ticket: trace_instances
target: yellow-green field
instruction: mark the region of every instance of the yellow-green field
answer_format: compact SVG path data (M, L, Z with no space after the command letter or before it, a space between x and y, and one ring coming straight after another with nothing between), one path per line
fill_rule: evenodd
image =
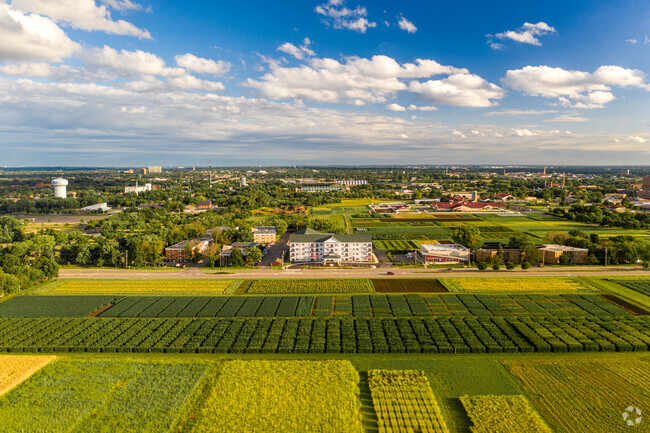
M468 278L444 278L440 281L448 288L450 292L465 293L488 293L497 292L520 293L560 293L583 292L593 292L598 290L589 285L575 279L558 277L554 278L534 277L472 277Z
M232 293L241 284L242 280L208 279L149 279L145 280L117 279L62 279L36 289L33 293L41 295L121 295L125 296L134 295L142 296L147 295L155 295L166 296L170 295L181 296L201 296L218 295Z

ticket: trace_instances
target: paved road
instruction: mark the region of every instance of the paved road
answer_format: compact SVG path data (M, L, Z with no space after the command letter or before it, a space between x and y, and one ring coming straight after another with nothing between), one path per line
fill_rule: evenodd
M376 269L306 269L276 270L264 269L245 271L237 271L230 273L220 273L211 269L191 268L187 270L174 272L114 269L62 269L59 274L59 278L138 279L171 279L194 278L223 278L227 279L236 278L374 278L387 276L386 270ZM497 277L536 276L617 276L623 275L650 276L650 272L641 268L623 267L610 267L605 270L600 268L577 267L573 268L547 268L543 270L538 268L524 271L479 271L475 269L456 269L452 271L415 269L405 269L393 268L394 277Z
M278 259L281 259L284 255L287 247L287 243L289 239L289 234L285 233L281 239L274 246L270 248L266 256L262 258L261 266L266 267L270 267L273 262Z

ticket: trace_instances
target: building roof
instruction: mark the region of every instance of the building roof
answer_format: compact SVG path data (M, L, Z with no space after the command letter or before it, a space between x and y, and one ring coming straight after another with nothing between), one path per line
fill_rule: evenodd
M424 255L434 255L438 256L459 258L464 259L469 257L469 249L461 245L457 244L421 244L421 253Z
M252 229L253 233L264 234L275 234L276 232L276 228L272 226L260 226L258 227L253 227Z
M311 229L305 229L304 233L296 232L290 236L290 242L295 243L320 243L328 240L332 240L343 243L349 243L372 242L372 234L343 234L321 233L315 231Z
M484 243L482 247L479 249L486 250L496 250L498 249L500 244L504 251L519 251L520 249L516 247L506 246L498 242L491 242L487 243Z
M556 244L545 244L538 250L542 251L559 252L588 252L589 250L585 248L580 248L562 245Z
M171 245L165 248L168 249L173 249L180 250L184 248L190 243L194 243L198 244L202 242L208 242L212 239L210 238L194 238L190 239L187 239L172 245Z

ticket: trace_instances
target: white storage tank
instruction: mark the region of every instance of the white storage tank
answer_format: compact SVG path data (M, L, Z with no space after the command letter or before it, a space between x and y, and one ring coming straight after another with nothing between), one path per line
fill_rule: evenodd
M66 188L68 184L68 182L66 179L58 178L51 181L54 188L55 199L56 198L67 198L67 193Z

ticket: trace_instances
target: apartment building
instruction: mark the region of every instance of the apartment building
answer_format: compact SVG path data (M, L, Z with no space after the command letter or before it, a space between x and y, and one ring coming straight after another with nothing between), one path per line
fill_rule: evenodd
M252 229L253 237L254 241L260 244L265 244L277 241L276 240L276 228L272 226L261 226L259 227L253 227Z
M476 261L488 263L492 261L494 257L496 257L499 251L500 243L485 243L482 247L476 251ZM504 263L510 262L516 264L520 264L522 260L522 251L518 248L506 246L502 246L501 249L502 259Z
M189 261L194 253L198 253L203 254L207 249L211 241L211 238L197 238L193 239L188 239L175 244L171 245L165 249L165 256L167 261L174 262L185 262Z
M370 262L373 260L372 255L372 236L369 234L342 234L320 233L311 229L303 229L291 235L289 241L291 262L318 262L328 264L339 264L347 262Z

